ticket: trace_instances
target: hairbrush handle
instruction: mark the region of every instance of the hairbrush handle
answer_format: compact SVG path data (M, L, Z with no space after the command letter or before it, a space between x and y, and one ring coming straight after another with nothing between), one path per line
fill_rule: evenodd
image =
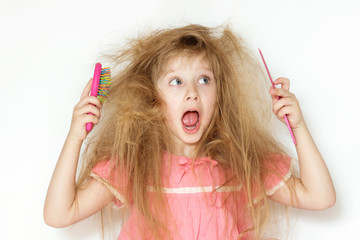
M266 69L267 72L273 88L275 88L275 84L272 79L271 75L268 68L262 53L260 49L258 49L259 52ZM292 130L289 123L287 116L288 115L284 115L284 118L289 131L293 141L296 146L296 141ZM279 95L278 97L277 95L277 99L280 99Z
M90 96L95 96L95 98L98 94L98 90L100 78L102 66L100 63L97 63L95 66L94 75L93 77L91 91ZM88 122L90 123L86 123L86 131L89 132L92 130L93 124L94 123ZM91 114L93 113L89 113L87 114Z

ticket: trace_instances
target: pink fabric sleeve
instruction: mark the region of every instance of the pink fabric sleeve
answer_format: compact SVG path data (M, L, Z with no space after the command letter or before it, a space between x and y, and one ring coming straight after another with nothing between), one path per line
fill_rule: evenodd
M273 195L276 191L286 184L286 181L291 177L293 172L292 167L292 163L294 160L287 156L279 155L280 154L276 154L272 155L269 161L265 162L265 166L268 170L262 175L267 196L268 195L269 196Z
M118 167L116 167L116 162L113 160L110 160L106 161L102 161L96 164L93 168L90 174L91 177L104 184L115 197L114 202L116 206L121 207L125 202L124 195L124 191L126 184L126 176L120 172L122 170Z

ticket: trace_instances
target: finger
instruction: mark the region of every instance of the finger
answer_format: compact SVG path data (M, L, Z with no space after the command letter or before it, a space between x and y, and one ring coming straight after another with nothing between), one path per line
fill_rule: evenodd
M92 77L88 82L82 93L81 98L88 96L89 96L90 90L91 92L92 82Z
M282 108L286 106L288 106L292 105L293 102L288 98L282 98L276 102L273 106L273 111L276 115L278 111Z
M82 107L82 106L91 104L94 105L100 109L101 109L102 105L100 100L96 97L92 96L87 96L83 97L80 101L79 100L78 107Z
M294 95L286 89L280 88L273 88L271 89L270 90L270 94L275 96L284 97L291 97Z
M100 118L100 111L97 107L90 104L87 106L85 106L79 110L79 114L89 114L89 113L96 116L96 117Z
M287 106L282 108L278 111L277 116L277 117L283 119L285 115L291 115L292 112L293 114L294 108L291 106Z
M274 103L276 103L279 99L279 97L273 94L272 93L272 89L275 89L272 87L270 87L269 92L271 96L273 104Z
M83 117L83 121L85 124L83 125L86 125L86 123L90 123L90 122L94 124L94 125L98 124L99 120L99 118L93 115L89 114L88 115L84 115Z
M274 81L275 85L281 84L281 88L288 90L290 89L290 80L286 78L281 78L283 77L279 78Z

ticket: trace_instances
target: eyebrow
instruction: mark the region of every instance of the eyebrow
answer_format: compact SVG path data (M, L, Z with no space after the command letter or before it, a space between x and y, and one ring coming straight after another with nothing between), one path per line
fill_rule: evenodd
M204 71L204 70L212 73L213 76L214 74L211 68L205 67L204 68L200 68L196 70L203 71ZM168 71L164 71L163 75L162 73L161 76L164 77L171 73L176 72L174 71L176 70L172 69Z

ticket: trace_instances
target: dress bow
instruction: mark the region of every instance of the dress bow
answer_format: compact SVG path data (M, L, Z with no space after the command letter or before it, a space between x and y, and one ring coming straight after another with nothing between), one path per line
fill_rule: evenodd
M192 160L191 158L181 157L178 160L178 165L180 166L180 170L177 175L177 183L179 184L186 173L187 172L192 169ZM206 157L201 157L203 158L196 159L193 164L194 169L199 166L202 165L206 166L208 168L210 175L211 173L211 168L209 167L212 167L218 164L217 161L210 159L212 158Z

